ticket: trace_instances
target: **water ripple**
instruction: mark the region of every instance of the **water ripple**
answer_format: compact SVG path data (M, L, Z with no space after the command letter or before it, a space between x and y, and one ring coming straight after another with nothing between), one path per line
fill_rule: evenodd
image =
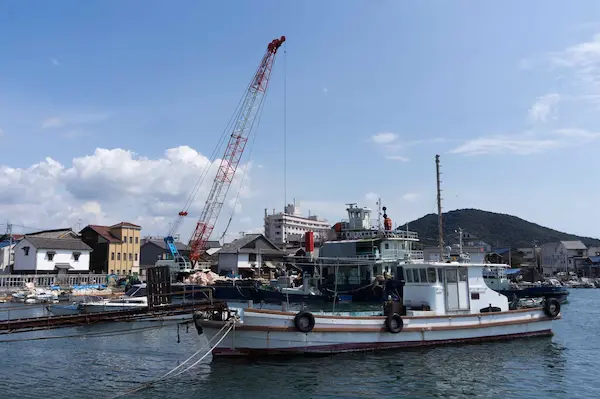
M192 397L237 399L242 398L336 399L367 398L600 398L600 384L594 372L600 367L600 346L600 307L595 305L600 297L600 290L572 290L569 305L564 307L564 318L556 323L554 337L522 340L508 342L369 353L360 353L318 357L253 360L208 360L182 376L130 396L134 398L183 398ZM206 342L193 331L181 333L181 344L176 342L177 336L175 327L144 331L137 334L101 338L0 343L0 365L4 374L0 382L1 397L38 398L91 398L106 397L129 390L172 369ZM90 329L81 327L61 330L65 334L81 333Z

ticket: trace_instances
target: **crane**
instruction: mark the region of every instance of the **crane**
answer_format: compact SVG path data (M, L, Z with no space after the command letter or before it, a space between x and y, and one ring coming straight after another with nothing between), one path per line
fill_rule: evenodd
M194 267L206 249L206 245L211 235L232 182L250 134L260 113L267 90L273 65L277 51L286 40L285 35L273 40L268 45L265 53L242 99L241 104L233 118L232 131L222 159L195 229L187 245L190 251L189 259ZM187 215L187 211L182 211L182 212Z

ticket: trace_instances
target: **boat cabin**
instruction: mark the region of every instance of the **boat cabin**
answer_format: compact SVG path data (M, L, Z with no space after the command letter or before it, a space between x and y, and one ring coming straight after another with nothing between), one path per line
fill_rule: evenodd
M491 289L486 283L482 271L490 265L455 262L448 262L444 263L438 262L424 263L408 263L403 265L405 281L403 302L408 316L447 315L470 314L491 311L509 311L508 298Z

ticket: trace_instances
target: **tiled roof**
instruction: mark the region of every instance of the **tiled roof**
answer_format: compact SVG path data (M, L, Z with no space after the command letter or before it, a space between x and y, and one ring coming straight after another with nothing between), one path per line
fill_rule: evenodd
M107 226L93 225L86 226L94 231L109 242L114 243L121 243L122 241L118 238L113 235L110 231L110 227Z
M155 239L151 239L149 240L143 240L142 245L142 246L149 243L157 246L164 250L166 250L166 245L164 240ZM182 251L186 250L187 245L180 242L175 242L176 248L177 246L178 251Z
M141 229L141 226L128 222L120 222L120 223L110 226L111 228L122 227L126 227L137 228Z
M582 242L577 240L578 241L561 241L562 245L568 250L584 250L588 248L582 243Z
M70 228L59 228L61 229L56 229L44 230L32 233L27 234L27 236L33 236L51 238L74 238L78 235Z
M60 250L58 249L73 250L85 250L90 251L92 247L90 247L82 241L78 239L64 239L39 237L33 236L34 237L25 236L24 240L28 242L33 246L38 249L53 249Z

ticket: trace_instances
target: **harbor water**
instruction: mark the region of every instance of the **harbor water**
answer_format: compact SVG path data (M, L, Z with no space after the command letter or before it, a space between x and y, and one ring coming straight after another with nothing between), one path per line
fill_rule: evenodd
M554 324L555 337L506 342L407 350L332 355L319 357L273 358L255 360L209 359L179 377L161 382L147 389L122 397L133 398L294 398L344 399L353 398L427 398L450 397L515 398L600 398L600 383L595 372L600 368L600 289L572 289L568 304L563 305L563 318ZM179 329L179 340L176 325L119 335L79 338L0 342L0 392L2 397L37 398L110 398L138 387L142 384L166 373L203 346L205 338L198 335L193 327ZM84 326L35 333L36 337L82 334L101 331L102 326ZM13 334L0 336L0 340L20 338Z

